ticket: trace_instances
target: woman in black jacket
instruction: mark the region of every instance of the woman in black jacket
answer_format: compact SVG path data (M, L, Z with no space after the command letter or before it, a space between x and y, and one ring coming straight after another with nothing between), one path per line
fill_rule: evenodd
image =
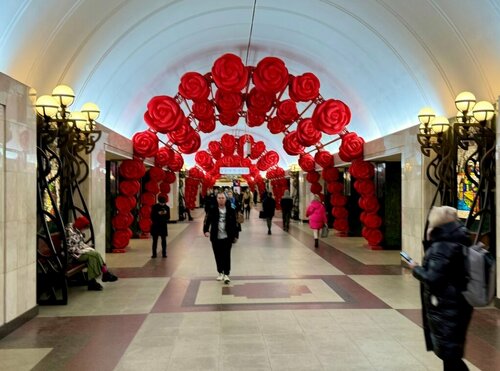
M217 281L224 281L227 285L230 281L229 277L231 265L231 251L232 245L237 239L238 234L236 218L236 211L228 201L225 194L221 192L217 194L217 206L213 208L209 209L204 221L203 230L205 236L210 238L216 262L218 274Z
M457 220L457 209L446 206L441 207L433 207L429 215L429 223L427 231L427 235L430 245L425 254L422 267L414 263L409 265L413 270L413 275L422 283L422 304L423 324L427 350L433 350L438 357L443 360L444 370L462 371L468 369L462 358L464 354L464 348L467 330L471 317L473 309L461 294L466 285L463 246L469 246L470 242L466 228Z

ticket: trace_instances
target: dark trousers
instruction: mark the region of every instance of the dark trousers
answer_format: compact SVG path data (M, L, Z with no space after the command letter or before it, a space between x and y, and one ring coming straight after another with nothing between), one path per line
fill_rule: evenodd
M157 251L158 237L161 237L162 257L167 255L167 236L165 235L152 234L152 256L156 256L157 255Z
M215 258L217 268L217 272L229 275L231 267L231 254L232 242L228 238L224 239L218 239L212 242L212 246Z
M465 363L462 359L458 358L459 359L444 359L443 362L443 370L446 371L468 371L469 369Z
M288 232L290 223L291 216L291 212L284 212L283 215L283 229Z
M268 231L271 231L272 221L272 217L266 217L267 227L268 227Z

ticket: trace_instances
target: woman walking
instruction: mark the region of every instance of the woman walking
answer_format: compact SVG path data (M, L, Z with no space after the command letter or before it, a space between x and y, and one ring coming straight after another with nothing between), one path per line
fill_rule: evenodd
M319 245L319 235L320 231L324 225L327 221L326 212L325 208L321 201L320 197L318 195L314 195L314 198L309 205L306 211L306 216L309 217L309 227L313 230L314 240L314 246L316 249Z

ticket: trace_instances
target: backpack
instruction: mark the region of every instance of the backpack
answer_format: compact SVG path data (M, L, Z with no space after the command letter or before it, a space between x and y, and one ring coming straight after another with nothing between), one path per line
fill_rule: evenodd
M469 247L464 246L463 250L464 254L467 281L466 288L462 293L465 298L470 305L476 307L483 307L489 305L493 299L495 293L496 271L495 259L489 251L484 248L484 244L480 242Z

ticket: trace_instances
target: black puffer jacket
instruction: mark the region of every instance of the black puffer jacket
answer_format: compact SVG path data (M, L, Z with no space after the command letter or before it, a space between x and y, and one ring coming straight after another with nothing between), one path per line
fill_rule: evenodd
M452 222L434 228L431 233L431 244L425 255L422 266L414 267L413 274L422 284L422 309L426 344L428 350L433 350L440 359L463 357L466 334L472 312L472 308L466 301L461 293L466 286L463 250L463 245L470 245L466 228L458 222Z

